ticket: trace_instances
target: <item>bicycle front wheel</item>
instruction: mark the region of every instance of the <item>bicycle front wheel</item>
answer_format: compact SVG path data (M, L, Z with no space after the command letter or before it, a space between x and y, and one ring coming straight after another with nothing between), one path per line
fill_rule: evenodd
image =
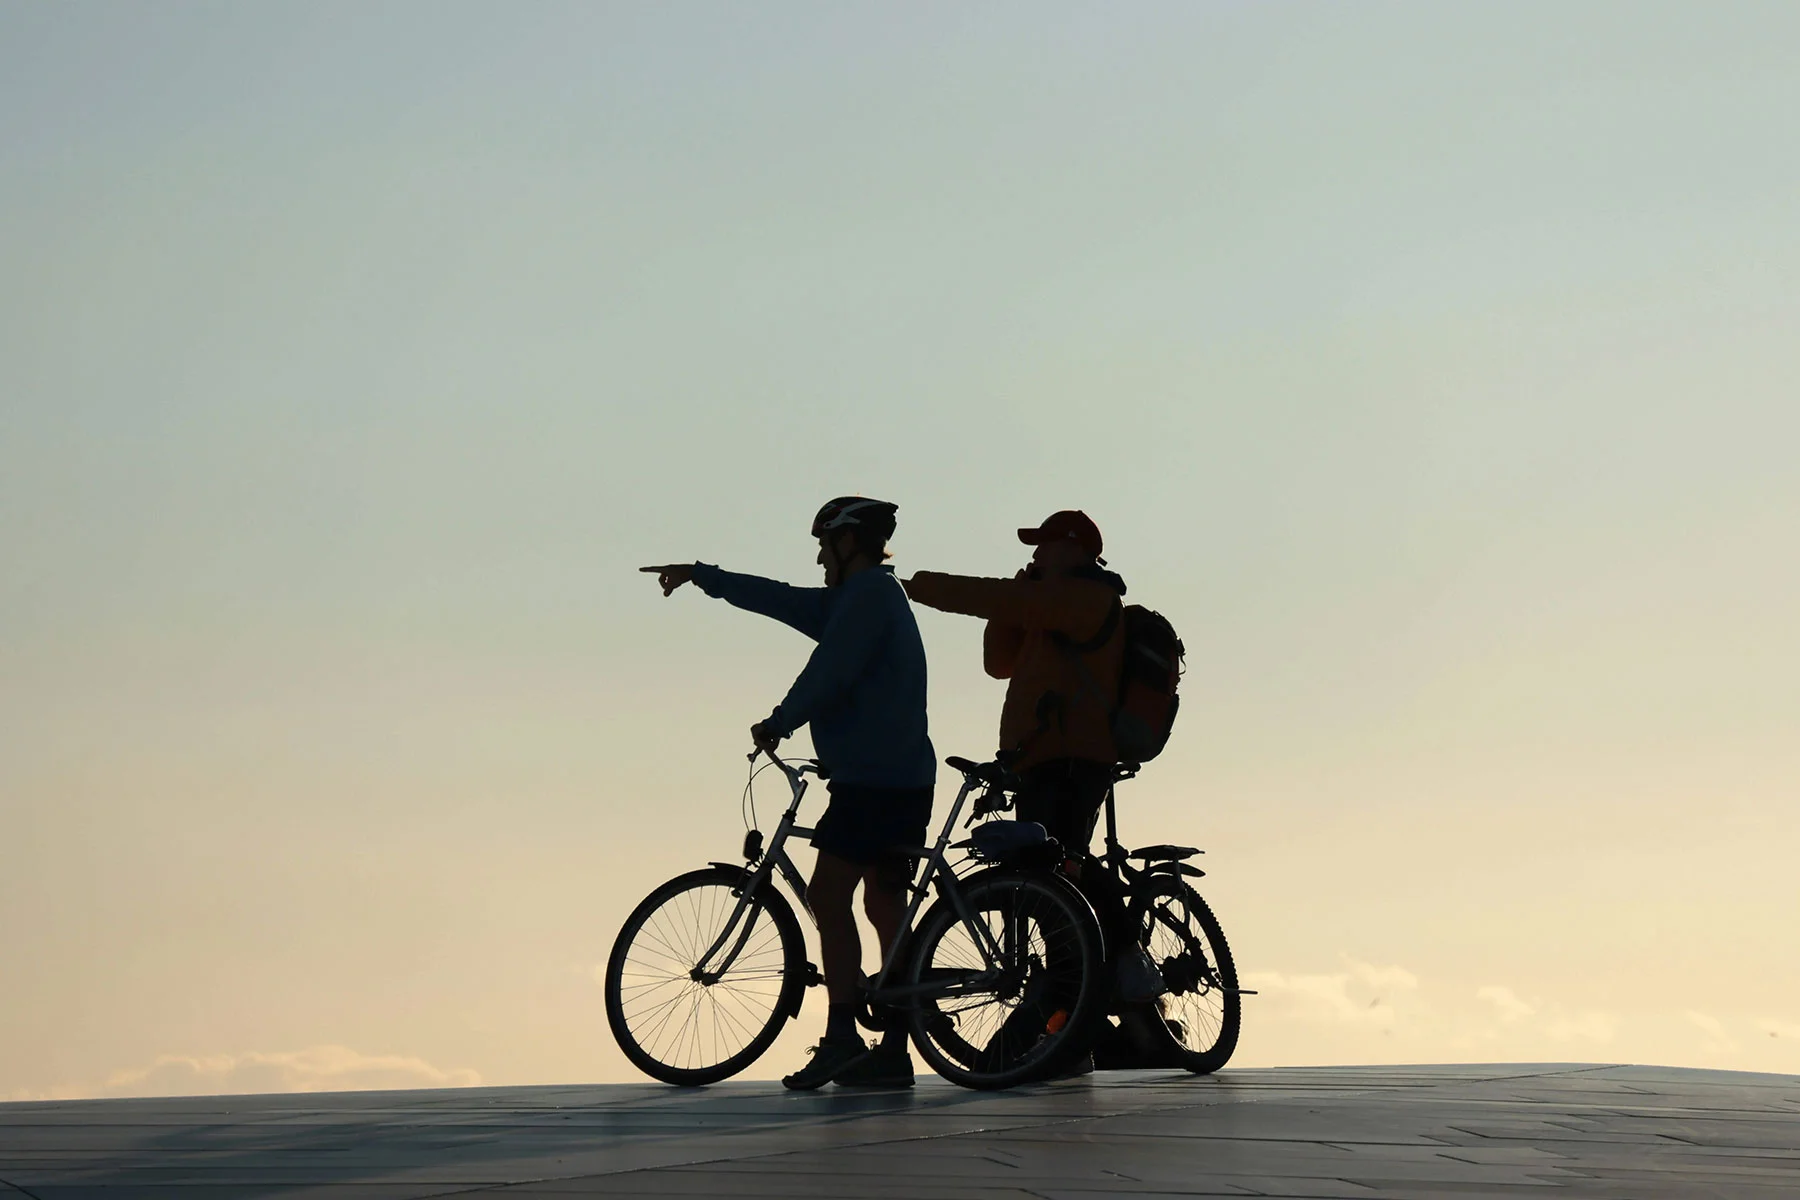
M1008 1087L1035 1078L1059 1060L1071 1037L1089 1027L1102 1001L1102 935L1092 910L1077 890L1054 876L997 869L979 873L957 884L974 922L966 924L948 897L939 899L920 921L907 982L919 990L910 1017L914 1044L935 1072L962 1086L983 1089Z
M783 1020L799 1013L806 978L804 939L792 909L771 884L763 887L748 903L740 904L740 893L753 876L736 868L714 867L682 875L657 888L630 914L613 945L605 977L605 1009L616 1042L634 1065L652 1077L675 1085L696 1086L721 1081L746 1068L766 1051L780 1031ZM720 948L701 968L701 959L717 944Z
M1160 972L1169 991L1148 1006L1150 1035L1172 1064L1202 1075L1222 1069L1235 1049L1241 1026L1241 1001L1233 959L1220 924L1203 899L1183 879L1160 874L1147 881L1134 899L1132 915L1140 942Z

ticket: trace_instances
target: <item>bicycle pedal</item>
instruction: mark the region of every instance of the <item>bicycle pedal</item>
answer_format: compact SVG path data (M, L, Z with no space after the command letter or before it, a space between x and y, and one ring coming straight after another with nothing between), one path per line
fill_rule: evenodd
M803 983L805 987L822 986L825 981L819 967L810 961L805 964L803 976Z

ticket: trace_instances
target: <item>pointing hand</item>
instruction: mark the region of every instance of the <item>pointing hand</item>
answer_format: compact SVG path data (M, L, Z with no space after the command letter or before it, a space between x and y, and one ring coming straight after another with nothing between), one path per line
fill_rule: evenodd
M640 568L641 572L658 574L658 584L662 587L664 597L671 595L673 591L691 580L693 571L692 564L669 564L660 566L648 566Z

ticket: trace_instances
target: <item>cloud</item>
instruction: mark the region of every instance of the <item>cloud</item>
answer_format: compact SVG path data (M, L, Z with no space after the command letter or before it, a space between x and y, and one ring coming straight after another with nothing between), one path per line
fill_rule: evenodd
M1476 990L1476 998L1492 1003L1502 1024L1513 1024L1530 1017L1538 1011L1537 1006L1523 1000L1509 988L1497 985L1486 985Z
M165 1055L144 1066L117 1071L101 1083L57 1088L45 1095L19 1098L58 1099L343 1091L474 1086L481 1082L478 1072L465 1068L441 1069L420 1058L400 1055L368 1055L343 1046L325 1045L292 1051L196 1056Z
M1711 1015L1693 1010L1686 1010L1685 1015L1688 1021L1700 1029L1706 1035L1704 1049L1709 1052L1735 1052L1740 1049L1739 1045L1727 1032L1722 1022Z
M1269 998L1264 1004L1283 1010L1288 1017L1308 1022L1390 1028L1397 1022L1400 1008L1408 1006L1419 988L1418 976L1399 966L1378 966L1346 958L1346 970L1325 974L1308 974L1273 972L1248 972L1241 977L1242 984Z

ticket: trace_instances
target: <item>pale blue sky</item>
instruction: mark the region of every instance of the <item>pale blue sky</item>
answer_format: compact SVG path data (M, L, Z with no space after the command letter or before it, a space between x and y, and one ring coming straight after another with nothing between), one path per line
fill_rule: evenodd
M802 661L792 635L686 594L665 603L633 567L688 556L809 581L808 514L827 495L856 490L900 502L899 566L1010 573L1014 528L1070 504L1095 514L1136 597L1170 614L1188 639L1192 674L1178 742L1138 787L1143 836L1207 843L1221 910L1272 997L1246 1033L1245 1060L1616 1056L1797 1069L1800 979L1758 943L1795 904L1800 567L1794 329L1800 316L1800 11L1787 4L1040 5L9 4L0 13L0 841L23 849L0 881L0 957L34 963L32 988L0 996L0 1093L98 1085L163 1056L282 1054L333 1044L505 1080L596 1077L623 1070L598 1031L591 965L629 903L662 877L734 843L738 746ZM979 754L998 710L969 623L926 614L939 748ZM1393 969L1414 978L1415 1009L1390 1027L1331 1015L1346 997ZM1479 987L1511 988L1535 1015L1483 1026ZM1648 928L1668 930L1693 991L1667 991Z

